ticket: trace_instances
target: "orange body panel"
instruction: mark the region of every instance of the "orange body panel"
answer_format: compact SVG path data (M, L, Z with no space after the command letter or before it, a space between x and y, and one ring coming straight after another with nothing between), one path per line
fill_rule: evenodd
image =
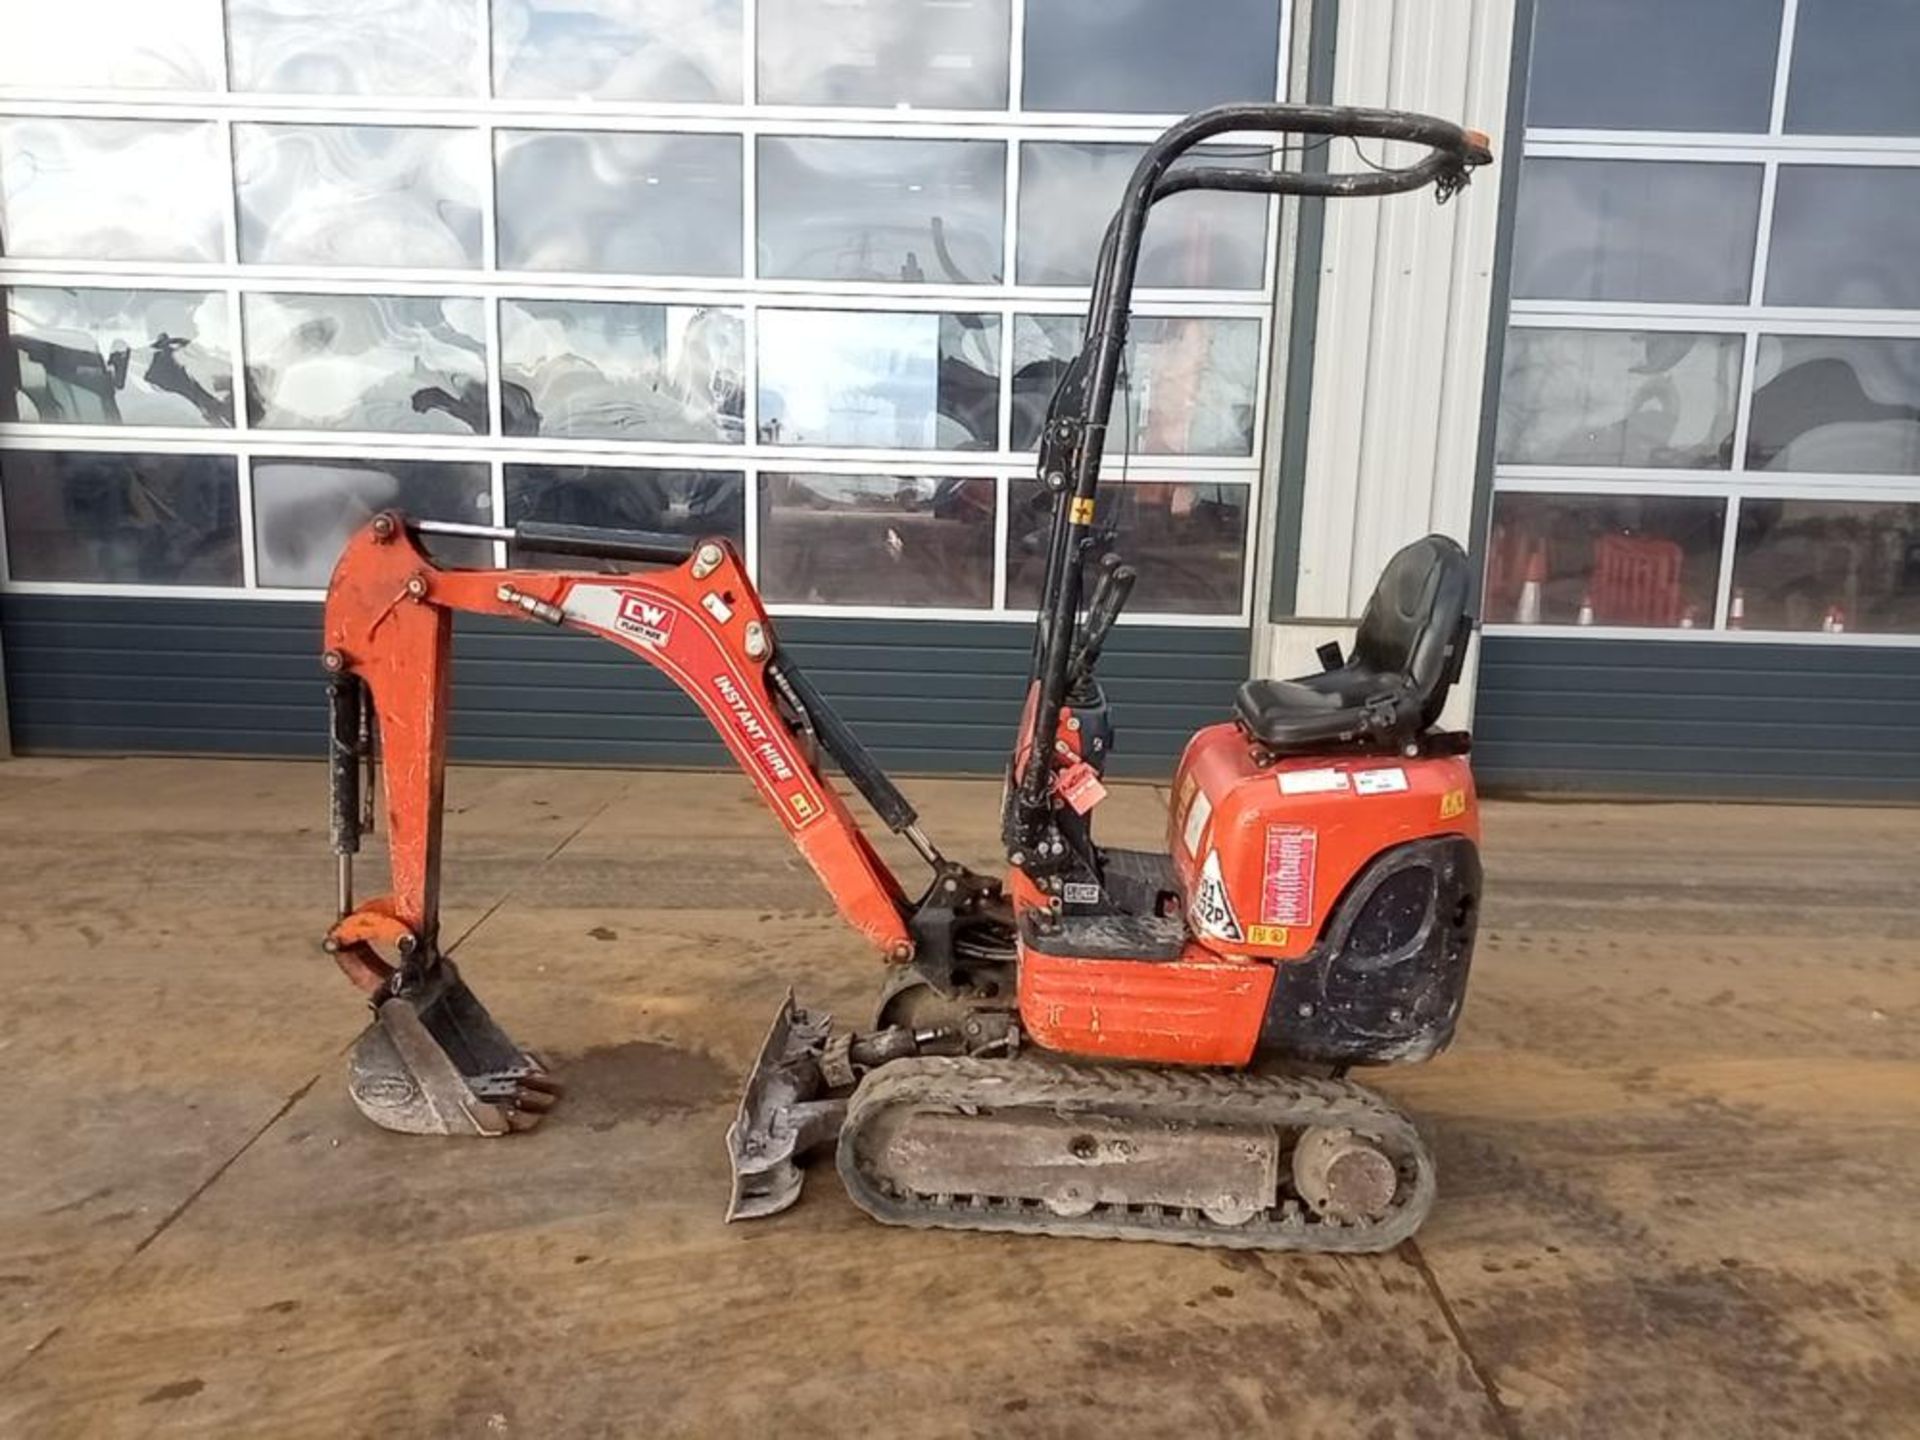
M1464 755L1410 759L1385 755L1291 758L1261 765L1247 736L1231 723L1201 730L1190 743L1176 772L1167 840L1196 935L1210 949L1223 954L1291 959L1305 956L1347 885L1372 858L1391 846L1431 836L1461 833L1479 844L1479 816L1470 767Z
M454 611L554 622L607 639L663 670L699 706L854 928L893 961L907 960L912 952L897 884L830 785L804 757L778 716L765 673L774 631L736 554L722 540L720 565L696 581L690 562L641 574L438 570L396 517L381 516L356 535L344 550L330 585L324 621L328 661L365 681L377 716L384 766L392 892L358 906L331 931L343 968L362 988L376 989L388 970L368 945L397 927L431 943L437 930L439 860L449 692L451 617ZM768 643L758 658L746 653L747 624L760 625Z
M1069 1054L1176 1064L1238 1066L1250 1061L1258 1044L1278 965L1306 956L1347 885L1377 854L1398 844L1434 835L1463 834L1479 843L1479 820L1470 769L1464 757L1323 757L1259 763L1247 737L1233 724L1221 724L1197 733L1176 771L1168 840L1193 935L1176 960L1061 957L1020 945L1019 999L1022 1021L1039 1045ZM1017 909L1046 906L1047 899L1017 870L1008 881Z

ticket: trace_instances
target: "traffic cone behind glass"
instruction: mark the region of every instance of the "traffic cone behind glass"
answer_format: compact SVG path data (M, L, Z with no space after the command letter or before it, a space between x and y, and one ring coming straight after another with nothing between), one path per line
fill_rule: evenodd
M1583 594L1577 615L1577 624L1583 626L1591 626L1594 622L1594 611L1590 592Z
M1822 628L1825 633L1839 634L1845 632L1845 618L1843 609L1838 604L1829 607L1824 620Z
M1540 624L1542 617L1543 588L1546 577L1546 556L1543 544L1530 555L1516 608L1515 621L1520 624Z
M1728 628L1732 630L1739 630L1744 628L1744 596L1743 591L1736 589L1732 595L1728 615Z

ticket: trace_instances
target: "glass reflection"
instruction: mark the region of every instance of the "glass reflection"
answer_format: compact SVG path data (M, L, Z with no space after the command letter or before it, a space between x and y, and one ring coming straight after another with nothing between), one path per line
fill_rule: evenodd
M242 581L235 460L212 456L70 452L13 452L0 454L0 505L3 509L9 571L13 580L117 583L239 585Z
M990 608L992 603L996 486L992 479L764 473L760 480L759 586L766 599L787 602Z
M1733 585L1742 607L1744 628L1835 633L1920 633L1920 505L1743 497L1738 513Z
M1514 297L1665 302L1744 303L1749 295L1762 171L1759 165L1659 161L1528 158L1523 166L1513 257Z
M1920 474L1920 339L1817 336L1761 336L1749 425L1747 464L1754 469L1824 473Z
M721 536L744 550L745 480L741 473L560 465L508 465L504 474L508 525L528 521L643 530L700 538ZM552 556L528 547L512 546L508 562L541 568L617 572L658 568L629 561L598 561L571 556Z
M737 275L741 273L742 141L734 136L508 131L497 136L499 261L502 268L655 275Z
M261 586L324 589L343 546L375 513L394 508L414 517L475 524L491 523L490 475L486 464L399 460L258 458L251 469L257 575ZM437 564L456 567L482 567L493 562L490 542L424 536L427 549Z
M219 87L221 0L172 0L161 6L149 0L90 0L87 4L5 6L4 44L0 44L0 86L39 89L102 88L212 91Z
M1240 611L1249 488L1246 484L1134 482L1104 484L1096 502L1095 526L1114 535L1110 543L1140 575L1128 607L1132 614L1236 614ZM1007 600L1010 609L1036 606L1044 574L1046 546L1051 524L1052 498L1039 483L1021 480L1010 487Z
M1122 144L1030 141L1022 146L1017 247L1018 281L1030 285L1085 285L1091 282L1092 268L1108 223L1144 147ZM1145 232L1137 284L1143 287L1197 287L1256 290L1263 287L1268 203L1264 197L1213 192L1189 192L1154 206ZM1244 158L1228 157L1212 163L1247 166ZM1193 163L1208 164L1211 158L1204 153Z
M227 181L216 128L213 124L22 117L0 119L0 246L8 257L216 262L223 258Z
M243 296L248 414L254 428L417 432L488 433L489 425L482 301L472 298L256 294Z
M1779 168L1765 291L1768 304L1852 308L1920 309L1920 269L1911 259L1920 249L1920 168L1783 165Z
M706 307L534 300L501 301L502 379L511 396L504 405L507 434L697 442L744 440L744 329L741 311Z
M494 93L504 98L712 103L738 103L743 99L740 0L493 0Z
M764 310L758 314L759 420L762 443L960 450L993 449L998 445L999 320L997 316L895 312Z
M1713 625L1726 501L1716 497L1645 497L1504 492L1496 494L1489 545L1483 616L1488 623L1590 624L1664 628L1709 628Z
M1563 0L1536 0L1528 90L1528 122L1537 127L1764 133L1768 128L1780 25L1781 0Z
M762 277L948 284L997 284L1002 265L1005 146L998 141L767 137L758 142L758 259Z
M0 419L28 422L226 427L232 425L232 357L227 296L202 292L113 290L17 287L5 291L5 320L0 339L11 351L13 387L0 391Z
M486 174L479 132L421 128L242 124L234 126L242 260L250 263L442 268L477 268L481 259L480 187Z
M1276 94L1280 12L1285 8L1271 0L1211 0L1199 5L1170 5L1161 0L1026 0L1023 101L1030 111L1125 112L1183 115L1216 103L1270 99Z
M468 95L477 89L479 18L472 0L227 0L230 65L233 89L283 94Z
M1725 469L1730 463L1742 346L1739 336L1665 332L1521 328L1509 330L1500 395L1498 458L1501 463Z
M760 0L757 13L758 97L762 103L798 105L1005 109L1008 97L1010 0Z
M1815 134L1920 136L1920 89L1913 81L1920 68L1920 9L1907 0L1799 0L1784 128L1790 133Z
M1259 324L1253 319L1136 317L1131 321L1126 368L1111 411L1110 455L1124 442L1133 453L1229 456L1252 456L1258 367ZM1080 317L1061 315L1019 315L1014 324L1013 449L1035 448L1054 389L1080 346Z

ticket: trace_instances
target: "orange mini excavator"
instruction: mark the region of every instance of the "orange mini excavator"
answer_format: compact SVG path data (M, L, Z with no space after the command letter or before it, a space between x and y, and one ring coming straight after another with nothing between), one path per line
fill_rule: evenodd
M1433 187L1445 201L1490 157L1485 137L1440 120L1396 111L1267 104L1222 106L1188 117L1148 147L1105 234L1080 353L1065 370L1045 422L1037 469L1053 507L1029 681L1001 806L1007 875L983 875L942 855L904 797L782 645L739 555L723 540L531 523L497 529L376 516L344 549L326 601L324 665L330 676L332 832L341 872L340 915L325 944L375 1009L350 1061L352 1098L379 1125L415 1133L499 1135L531 1126L556 1100L546 1068L500 1029L440 949L438 894L452 615L462 611L593 633L664 671L705 714L850 924L892 967L871 1029L843 1032L786 999L759 1055L728 1138L735 1174L729 1218L770 1215L798 1199L804 1151L829 1140L855 1203L886 1223L1282 1249L1380 1251L1414 1232L1434 1196L1434 1163L1409 1119L1345 1075L1349 1066L1423 1060L1451 1040L1467 982L1482 875L1467 736L1435 728L1471 634L1469 563L1453 541L1431 535L1393 556L1361 620L1351 658L1325 647L1321 674L1243 685L1232 717L1195 734L1175 772L1165 852L1102 846L1092 824L1114 735L1097 663L1136 578L1096 519L1103 450L1119 377L1141 235L1154 202L1193 189L1354 198ZM1258 131L1420 144L1415 163L1348 174L1172 163L1209 136ZM481 536L544 552L630 564L628 572L442 569L422 546L439 536ZM351 863L371 815L375 737L384 776L392 884L388 894L355 903ZM827 777L828 758L888 828L912 844L931 874L912 887L889 870Z

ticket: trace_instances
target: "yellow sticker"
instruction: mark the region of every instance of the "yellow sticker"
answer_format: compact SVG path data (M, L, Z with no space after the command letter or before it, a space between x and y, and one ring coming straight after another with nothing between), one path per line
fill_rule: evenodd
M1467 807L1465 791L1461 788L1445 792L1441 797L1439 815L1441 819L1457 818L1465 813Z
M1261 925L1250 925L1247 930L1247 939L1249 944L1260 946L1283 947L1287 945L1289 940L1289 928L1281 926Z
M817 813L817 808L806 794L797 792L787 796L787 802L794 813L803 822L814 818Z
M1071 522L1075 525L1090 525L1094 518L1094 501L1090 498L1075 498L1072 502L1070 513Z

